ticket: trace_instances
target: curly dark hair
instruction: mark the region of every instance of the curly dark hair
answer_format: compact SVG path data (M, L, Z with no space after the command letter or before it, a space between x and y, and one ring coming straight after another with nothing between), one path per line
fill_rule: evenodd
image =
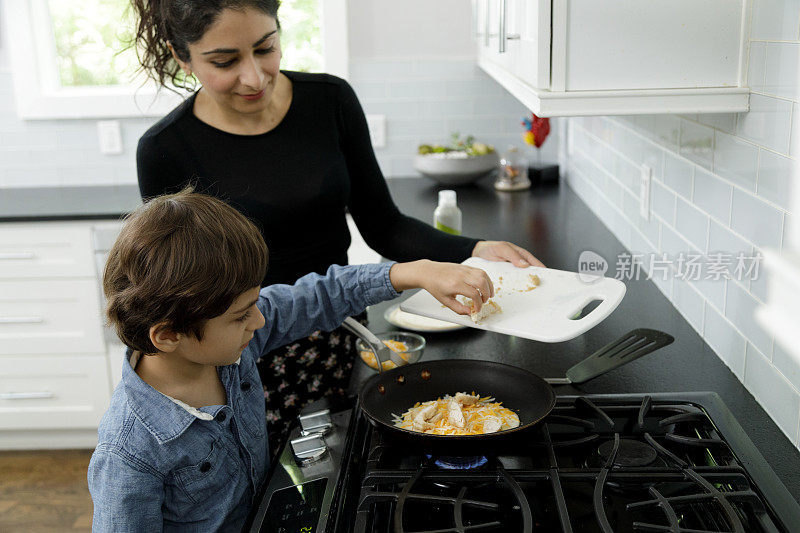
M195 86L186 84L182 76L180 67L172 56L169 46L171 44L177 56L183 61L188 61L190 57L188 45L200 40L224 9L235 9L240 10L250 7L254 8L274 18L280 27L277 15L281 0L130 0L137 20L136 32L131 45L135 46L141 69L161 86L166 87L169 79L175 87L192 90Z

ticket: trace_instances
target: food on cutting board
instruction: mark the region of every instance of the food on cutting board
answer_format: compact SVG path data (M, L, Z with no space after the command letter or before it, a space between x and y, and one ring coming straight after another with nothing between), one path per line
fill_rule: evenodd
M493 433L518 427L520 423L518 415L498 402L492 397L481 397L473 391L469 394L458 392L453 396L447 395L441 398L416 404L401 416L393 415L395 427L434 435L475 435Z
M494 301L491 298L482 305L480 310L476 310L475 304L473 300L458 294L455 298L461 303L470 308L470 317L474 323L478 324L487 317L493 314L502 312L502 308Z
M383 343L393 351L398 353L399 357L408 363L408 347L405 342L390 340L384 340ZM376 355L370 350L364 350L360 352L361 358L367 365L376 370L378 369ZM390 370L397 367L397 366L392 360L382 361L382 370Z

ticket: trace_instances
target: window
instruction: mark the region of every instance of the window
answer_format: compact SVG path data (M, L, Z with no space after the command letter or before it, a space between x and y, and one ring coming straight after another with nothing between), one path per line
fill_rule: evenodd
M8 23L8 41L18 113L24 119L81 118L162 116L181 101L181 96L167 90L160 90L141 73L137 76L135 51L122 44L130 40L133 24L126 0L5 0L3 15ZM331 72L343 77L347 77L347 52L345 0L283 0L280 12L284 53L282 69Z

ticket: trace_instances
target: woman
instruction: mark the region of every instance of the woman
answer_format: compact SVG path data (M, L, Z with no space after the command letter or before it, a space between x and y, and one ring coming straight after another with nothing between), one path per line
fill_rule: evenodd
M346 264L350 237L344 212L348 209L367 243L383 256L400 262L425 258L458 263L471 256L511 262L519 266L542 265L533 255L512 243L453 237L400 213L391 198L372 149L365 117L353 90L345 81L330 75L280 71L281 52L277 0L133 0L133 6L139 19L136 37L143 69L160 84L184 87L183 80L194 76L202 87L141 137L137 153L138 180L143 198L180 190L190 181L198 191L222 197L259 224L270 251L270 267L263 284L291 283L308 272L324 273L331 264ZM263 358L259 367L265 388L270 443L273 454L302 406L322 396L345 396L354 359L350 336L339 329L330 333L318 332L309 338L276 351Z

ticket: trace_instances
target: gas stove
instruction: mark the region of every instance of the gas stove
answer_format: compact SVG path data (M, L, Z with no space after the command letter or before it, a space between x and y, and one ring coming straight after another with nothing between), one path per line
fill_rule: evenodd
M277 533L353 532L358 533L535 532L788 532L800 529L800 506L777 478L718 396L712 392L643 395L561 396L548 418L519 437L474 457L431 456L422 449L399 442L373 428L355 404L352 410L334 414L324 411L301 417L302 427L295 429L272 474L251 520L250 531Z

